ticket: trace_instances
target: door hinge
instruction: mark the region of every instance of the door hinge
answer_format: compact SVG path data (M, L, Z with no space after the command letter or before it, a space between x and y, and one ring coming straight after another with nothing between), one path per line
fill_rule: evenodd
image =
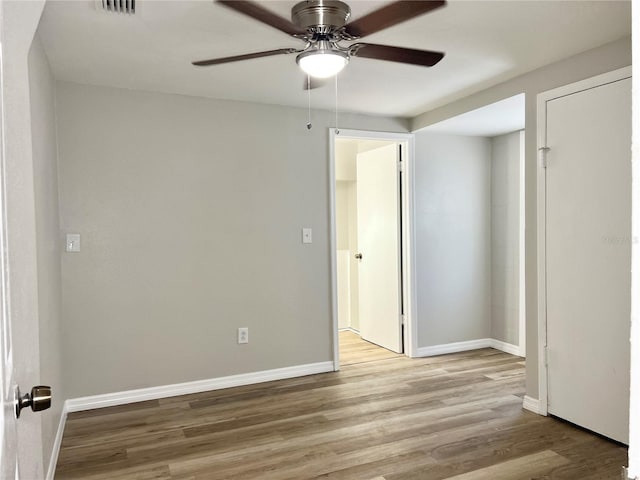
M403 315L400 315L400 322L403 327L405 324L405 315L401 314Z
M538 148L539 154L539 160L541 168L547 169L547 153L550 149L551 148L544 146L546 147L542 147Z
M398 170L399 172L403 172L403 163L402 161L398 161Z

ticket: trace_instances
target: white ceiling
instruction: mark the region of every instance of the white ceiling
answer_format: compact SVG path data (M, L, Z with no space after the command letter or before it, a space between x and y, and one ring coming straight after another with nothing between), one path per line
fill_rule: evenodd
M525 129L525 94L520 94L462 114L431 125L420 131L424 131L472 136L492 137Z
M302 87L305 76L298 69L293 55L276 56L210 67L193 67L190 61L303 45L279 31L207 0L137 0L139 13L131 17L97 11L94 0L48 0L40 27L40 34L54 74L57 79L83 83L245 101L306 107L308 99ZM339 77L339 110L369 114L411 117L552 62L630 35L631 2L627 1L515 1L453 0L445 7L364 38L368 42L447 52L446 57L435 67L427 68L359 58L354 58ZM333 84L312 91L311 103L314 108L332 109L335 103ZM356 18L388 2L351 0L352 18ZM287 18L294 1L263 1L273 11Z

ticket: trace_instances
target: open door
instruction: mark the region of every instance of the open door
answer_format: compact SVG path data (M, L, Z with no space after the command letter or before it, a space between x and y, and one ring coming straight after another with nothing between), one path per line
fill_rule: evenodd
M17 478L16 472L17 468L17 436L15 410L14 375L12 360L11 338L7 311L5 282L6 276L6 270L4 242L0 248L2 259L0 281L0 383L0 479L12 479ZM0 203L3 198L0 194Z
M0 82L0 479L12 479L17 478L17 435L15 411L14 369L12 358L12 346L6 284L8 277L6 239L5 177L4 144L4 82ZM0 78L3 78L3 71L4 36L2 32L3 18L3 9L0 3Z
M362 338L366 340L398 353L403 353L401 312L401 239L399 163L399 145L395 143L366 152L357 154L357 212L359 295L360 331Z

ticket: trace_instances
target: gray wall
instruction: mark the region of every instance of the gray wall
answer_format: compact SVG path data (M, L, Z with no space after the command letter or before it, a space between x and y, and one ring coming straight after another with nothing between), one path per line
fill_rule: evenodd
M623 67L631 65L631 38L627 37L620 40L549 65L415 117L412 121L412 131L418 130L424 127L497 101L522 93L526 93L525 177L525 209L526 227L525 248L526 290L526 344L527 357L526 394L534 398L538 398L538 366L537 303L538 299L537 284L537 236L536 179L537 138L536 119L536 97L538 93Z
M491 233L490 222L491 142L485 138L417 132L415 143L415 209L417 314L418 318L418 347L424 347L490 337L491 330Z
M41 412L44 464L48 464L64 401L66 396L62 379L61 350L61 267L60 260L61 250L58 203L57 158L55 99L55 84L39 37L36 35L29 56L29 67L34 185L37 259L37 276L40 348L40 372L41 382L51 386L54 393L51 410Z
M305 110L63 83L57 87L61 229L82 234L82 252L62 256L64 360L70 398L333 360L329 282L328 153L327 127L333 124L331 112L316 112L313 130L307 131ZM406 132L407 121L341 114L339 126L346 128ZM250 344L238 346L236 331L241 326L250 328ZM312 245L301 244L301 227L313 227Z
M491 288L491 338L515 345L519 344L519 257L520 221L520 131L491 138L492 155L491 170L491 255L492 259L491 272L492 277Z

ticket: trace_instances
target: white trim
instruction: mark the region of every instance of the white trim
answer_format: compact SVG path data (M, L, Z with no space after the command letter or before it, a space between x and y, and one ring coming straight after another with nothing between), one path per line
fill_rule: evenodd
M329 212L330 216L329 221L330 243L330 280L332 325L333 349L333 367L334 371L340 370L339 353L338 317L337 292L337 244L336 221L336 192L335 169L335 129L328 129L329 141Z
M540 403L538 399L538 410L542 415L547 415L547 375L545 359L546 340L547 336L546 329L546 172L541 163L540 153L536 156L537 168L537 262L537 313L538 317L537 328L538 339L537 337L538 395L539 399L543 399L544 408L540 409ZM546 102L539 93L537 100L537 149L546 146L546 128L542 128L546 123Z
M107 407L188 394L260 383L322 373L332 372L334 368L333 361L315 363L275 369L183 383L124 391L70 399L65 402L66 412L72 412Z
M361 335L360 334L359 330L356 329L352 327L347 327L345 328L340 328L339 331L346 331L351 332L357 335Z
M518 342L520 349L519 355L525 357L526 355L526 271L525 267L526 251L526 181L525 177L526 163L526 139L525 130L520 130L520 156L519 161L520 175L519 182L520 186L519 191L519 250L518 257L519 279L519 337Z
M537 233L538 315L537 321L538 327L538 393L540 414L546 415L548 402L548 372L545 360L545 349L547 345L546 300L546 172L539 158L537 164ZM546 146L546 103L553 99L582 91L602 85L631 77L632 70L629 66L550 90L537 94L537 150Z
M631 294L631 328L630 395L628 469L626 473L628 478L637 480L640 475L640 244L635 240L632 244L632 256L631 275L632 279ZM632 234L632 238L637 239L640 235L640 78L637 73L632 80ZM640 4L632 1L632 37L633 41L632 56L632 63L640 66Z
M404 339L405 355L411 357L418 357L417 334L417 326L415 276L415 252L414 203L414 174L415 140L414 134L340 129L338 134L335 129L329 128L329 160L330 252L332 319L333 333L334 370L339 370L339 350L337 308L336 236L335 187L335 137L374 140L384 140L398 142L406 146L403 161L402 189L403 239L403 272L405 319Z
M512 344L495 339L490 339L489 345L490 347L516 356L523 357L525 356L522 346Z
M438 345L418 348L417 356L424 357L455 353L485 348L490 348L491 346L492 339L486 338L484 339L479 339Z
M488 338L437 345L433 346L421 347L417 349L417 357L426 357L461 352L486 348L492 348L517 356L522 356L520 347L516 345L510 344L496 339Z
M403 167L403 200L403 240L404 261L403 265L404 280L405 330L405 353L410 357L417 357L418 341L417 294L416 285L416 255L415 218L414 214L415 196L415 134L411 134L407 141L408 149Z
M537 414L546 416L547 414L546 408L543 409L540 400L529 396L525 395L523 401L523 408L527 410Z
M54 440L48 468L46 475L46 480L54 480L55 471L57 464L65 426L68 412L67 407L67 402L65 401L62 409L59 422L57 431Z

